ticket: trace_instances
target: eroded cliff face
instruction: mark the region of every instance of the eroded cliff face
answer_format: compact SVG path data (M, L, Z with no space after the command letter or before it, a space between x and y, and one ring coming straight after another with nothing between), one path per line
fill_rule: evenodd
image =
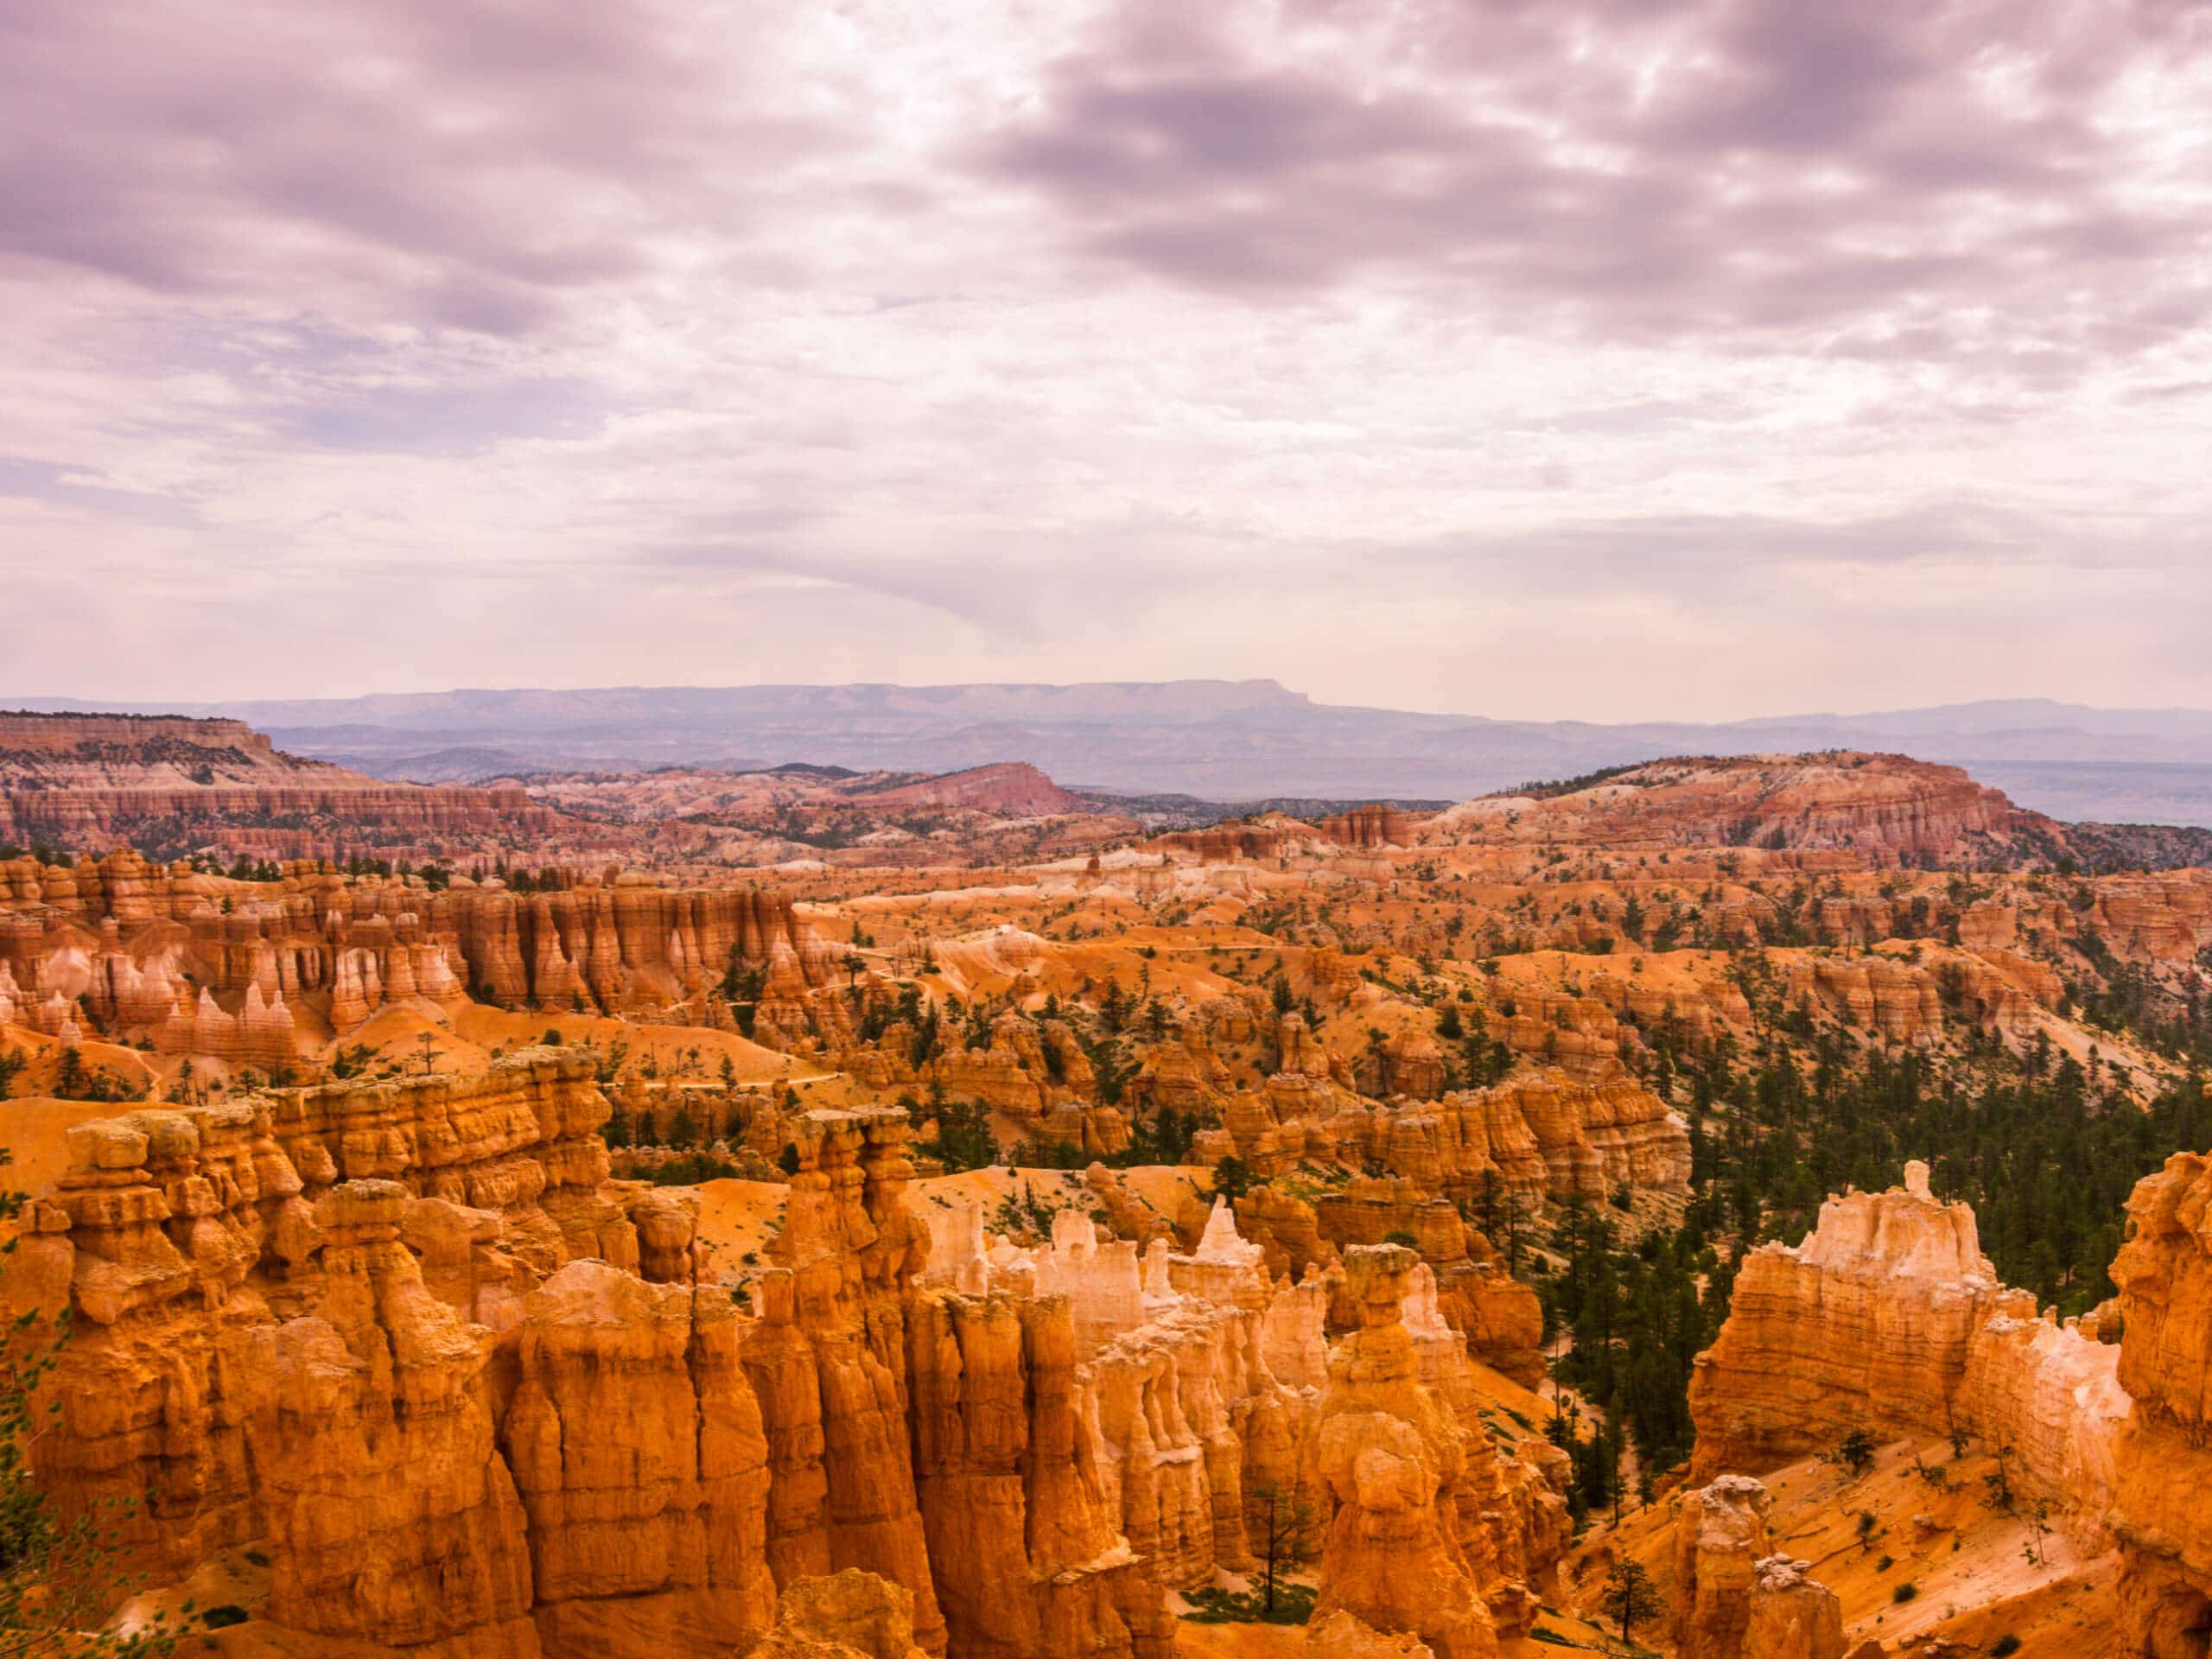
M2017 807L1999 791L1976 785L1963 769L1892 754L1836 751L1822 754L1762 754L1659 760L1624 772L1594 786L1546 798L1494 795L1462 804L1427 819L1417 834L1424 844L1484 842L1600 845L1627 850L1730 845L1850 851L1872 861L1889 864L1923 855L1967 861L1995 852L2063 845L2063 830L2050 820Z
M975 1212L926 1274L929 1231L907 1203L906 1116L896 1109L808 1111L788 1120L798 1166L748 1308L701 1277L687 1196L610 1181L599 1128L609 1111L583 1056L537 1049L474 1076L276 1090L213 1107L136 1112L69 1130L70 1170L29 1210L8 1294L73 1309L81 1326L51 1385L58 1415L33 1457L66 1515L120 1498L134 1567L180 1580L219 1550L257 1545L270 1558L264 1629L279 1650L339 1652L383 1643L448 1659L814 1650L790 1605L797 1587L859 1570L896 1589L898 1653L1165 1659L1174 1642L1163 1592L1250 1567L1272 1494L1331 1513L1332 1582L1381 1630L1427 1630L1414 1580L1394 1563L1398 1600L1353 1589L1407 1531L1406 1493L1423 1560L1450 1565L1459 1610L1436 1652L1480 1652L1492 1629L1526 1622L1534 1580L1564 1547L1564 1503L1541 1466L1502 1461L1484 1427L1465 1334L1446 1321L1434 1277L1396 1247L1351 1249L1356 1333L1329 1355L1330 1283L1278 1281L1220 1205L1193 1251L1101 1236L1089 1218L1063 1212L1051 1243L1027 1249L986 1236Z
M570 887L525 893L461 877L438 892L413 879L350 878L315 864L294 864L277 882L236 882L121 852L67 869L22 860L0 864L0 1023L149 1042L156 1050L273 1066L298 1058L302 1030L343 1034L379 1008L399 1002L448 1014L475 992L512 1005L645 1013L700 997L735 964L764 970L755 1024L768 1040L817 1034L818 1015L842 1016L842 1006L811 994L834 979L830 947L813 935L784 894L760 888L670 888L636 874L578 874Z
M50 1385L57 1423L34 1447L34 1465L67 1515L111 1498L130 1501L123 1525L136 1567L180 1577L214 1550L259 1539L271 1559L267 1615L276 1640L307 1649L368 1641L447 1656L664 1652L753 1641L772 1622L776 1596L761 1522L770 1481L764 1420L742 1362L766 1323L743 1318L725 1291L695 1287L689 1248L639 1248L671 1223L670 1196L608 1183L598 1128L608 1109L582 1059L542 1050L474 1077L275 1092L219 1107L135 1113L70 1130L71 1170L33 1209L11 1296L64 1290L80 1325Z
M1248 1092L1229 1098L1201 1097L1199 1103L1219 1110L1238 1156L1263 1175L1291 1173L1301 1161L1371 1161L1449 1198L1483 1198L1487 1188L1530 1202L1605 1196L1623 1185L1684 1192L1689 1171L1688 1126L1662 1100L1630 1077L1616 1060L1609 1060L1593 1082L1553 1069L1524 1074L1491 1088L1450 1092L1439 1100L1381 1104L1329 1090Z
M2038 1313L2032 1294L2003 1287L1980 1250L1972 1209L1932 1198L1924 1165L1907 1165L1905 1185L1883 1193L1852 1192L1826 1203L1815 1231L1797 1248L1770 1243L1748 1255L1737 1281L1730 1314L1713 1347L1697 1359L1689 1399L1699 1436L1690 1478L1701 1484L1725 1471L1761 1471L1809 1452L1830 1451L1856 1429L1877 1440L1938 1439L1956 1431L2009 1448L2017 1479L2050 1499L2079 1536L2094 1537L2113 1490L2113 1444L2128 1403L2120 1386L2120 1351Z
M2133 1651L2146 1659L2196 1659L2212 1649L2212 1158L2186 1153L2170 1159L2163 1171L2139 1183L2129 1204L2130 1236L2111 1269L2125 1322L2118 1373L2134 1405L2117 1446L2111 1527L2123 1551L2122 1603Z
M1321 1497L1325 1537L1317 1619L1347 1611L1379 1631L1414 1633L1441 1659L1485 1659L1497 1651L1497 1630L1525 1629L1535 1605L1526 1582L1564 1538L1564 1504L1533 1468L1504 1469L1493 1442L1452 1409L1457 1371L1467 1363L1463 1343L1435 1320L1433 1285L1416 1281L1419 1258L1401 1245L1383 1244L1345 1252L1346 1291L1359 1313L1359 1325L1329 1355L1329 1385L1312 1410L1303 1454Z
M267 737L235 721L117 715L13 714L0 716L0 842L76 846L132 842L150 845L217 844L267 856L328 855L337 845L460 837L506 844L518 836L543 836L572 822L514 787L397 785L275 750Z
M1810 1564L1774 1553L1768 1520L1773 1499L1758 1480L1732 1474L1679 1496L1675 1535L1675 1637L1678 1659L1840 1659L1845 1649L1840 1604L1835 1593L1810 1577Z

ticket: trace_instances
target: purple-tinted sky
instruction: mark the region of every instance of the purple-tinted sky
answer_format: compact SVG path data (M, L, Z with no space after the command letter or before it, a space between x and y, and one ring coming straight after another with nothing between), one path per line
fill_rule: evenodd
M0 35L0 696L305 696L480 684L1274 677L1329 700L1532 716L1733 715L2018 695L2212 706L2212 6L2201 0L734 0L11 1Z

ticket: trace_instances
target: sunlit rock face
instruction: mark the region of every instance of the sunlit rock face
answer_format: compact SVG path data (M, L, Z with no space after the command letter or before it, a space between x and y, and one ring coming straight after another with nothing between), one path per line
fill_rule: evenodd
M1876 1439L1941 1438L1956 1430L2000 1440L2018 1451L2024 1478L2094 1524L2111 1482L2112 1440L2127 1406L2116 1379L2118 1351L2038 1313L2032 1295L2001 1286L1979 1245L1972 1208L1933 1198L1923 1165L1907 1165L1904 1185L1883 1193L1853 1192L1826 1203L1815 1230L1796 1249L1772 1243L1750 1254L1738 1277L1729 1319L1693 1374L1690 1402L1699 1435L1691 1478L1704 1481L1726 1470L1758 1471L1836 1445L1855 1430Z
M2183 1153L2138 1185L2129 1205L2130 1236L2112 1268L2124 1322L2118 1377L2133 1400L2133 1410L2119 1439L2111 1519L2123 1555L2122 1603L2133 1649L2148 1659L2196 1659L2212 1641L2212 1509L2204 1499L2212 1480L2212 1158Z
M1529 1583L1565 1546L1564 1504L1542 1465L1502 1461L1479 1421L1485 1400L1434 1274L1397 1246L1351 1247L1345 1264L1294 1286L1217 1203L1190 1250L1106 1236L1089 1217L1063 1211L1047 1243L1023 1248L985 1231L976 1209L952 1217L933 1265L928 1229L908 1201L906 1113L878 1107L791 1113L794 1172L747 1306L702 1278L690 1195L612 1181L598 1129L609 1111L584 1055L532 1049L477 1075L274 1090L216 1107L135 1112L69 1129L70 1168L29 1211L10 1291L71 1307L82 1325L53 1382L57 1424L34 1456L65 1514L128 1499L127 1548L150 1574L182 1579L217 1550L255 1544L270 1557L265 1623L283 1643L385 1643L454 1659L817 1650L817 1585L859 1569L889 1589L844 1586L895 1653L1166 1659L1174 1640L1164 1593L1257 1565L1253 1539L1273 1503L1305 1506L1325 1519L1312 1538L1335 1599L1388 1653L1414 1635L1444 1655L1479 1653L1533 1611ZM1440 1625L1399 1548L1407 1543L1451 1586L1451 1611ZM1349 1287L1352 1332L1331 1350L1328 1319L1337 1281Z

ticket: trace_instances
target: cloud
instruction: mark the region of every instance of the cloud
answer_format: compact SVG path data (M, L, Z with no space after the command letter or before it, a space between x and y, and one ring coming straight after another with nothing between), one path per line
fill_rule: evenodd
M1236 29L1237 7L1206 10L1218 28L1171 19L1159 0L1129 0L1046 73L1036 104L976 143L965 159L979 176L1026 186L1054 208L1071 250L1255 302L1303 302L1359 280L1395 284L1493 323L1543 321L1586 336L1642 340L1694 335L1714 349L1772 350L1778 336L1847 353L1911 330L1919 354L2039 376L2056 353L2078 373L2094 353L2147 351L2200 325L2208 203L2172 164L2171 132L2118 130L2108 120L2159 67L2203 63L2209 27L2202 9L1883 3L1810 10L1790 0L1707 0L1673 5L1311 7L1308 29Z
M529 683L1270 677L1341 701L1529 715L1737 715L1913 701L2037 690L2093 701L2212 702L2212 669L2184 626L2211 600L2202 526L2212 519L2212 11L2157 0L1876 0L1823 10L1763 0L977 0L952 9L769 0L354 0L267 10L246 30L219 1L20 0L0 19L0 590L10 597L0 691L188 696Z
M269 11L242 29L233 9L209 0L145 8L120 0L27 0L0 15L0 92L10 141L0 152L0 252L111 276L156 291L321 305L364 317L505 335L543 328L569 303L650 269L652 238L687 215L742 237L746 213L781 168L836 147L833 126L776 112L746 67L757 61L745 8L699 9L653 0L550 9L493 0L366 0Z
M92 514L173 526L187 526L197 523L197 516L188 504L154 493L109 486L96 475L79 473L57 464L24 458L0 455L0 497L80 508Z

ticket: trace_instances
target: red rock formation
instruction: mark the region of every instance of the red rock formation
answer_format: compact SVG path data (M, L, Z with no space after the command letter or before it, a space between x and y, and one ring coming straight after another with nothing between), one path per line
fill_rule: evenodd
M346 845L404 846L450 839L510 845L555 833L571 823L517 788L398 785L275 750L267 737L234 721L117 715L0 714L0 842L47 842L71 849L122 842L178 848L212 845L269 856L331 855Z
M127 1498L131 1548L149 1571L182 1578L218 1549L263 1541L271 1558L267 1618L277 1645L402 1644L442 1659L624 1659L661 1652L815 1652L814 1581L859 1567L901 1592L866 1595L868 1651L1167 1659L1174 1641L1160 1592L1250 1564L1252 1511L1268 1490L1339 1496L1339 1550L1386 1550L1402 1528L1391 1493L1420 1492L1415 1532L1455 1573L1446 1658L1534 1605L1525 1580L1560 1548L1563 1508L1534 1469L1500 1463L1483 1427L1463 1337L1404 1251L1354 1251L1394 1269L1369 1285L1358 1336L1328 1369L1332 1423L1314 1440L1326 1290L1276 1288L1222 1205L1192 1253L1101 1240L1073 1213L1039 1251L983 1244L979 1219L928 1288L916 1284L929 1233L906 1205L903 1112L817 1110L788 1117L798 1164L750 1316L699 1278L686 1197L609 1183L597 1128L608 1111L582 1057L541 1049L470 1077L279 1090L215 1108L141 1112L72 1129L70 1172L29 1210L10 1293L69 1300L82 1326L53 1382L58 1416L33 1457L66 1513ZM1383 1434L1382 1486L1360 1424Z
M705 995L733 966L766 967L768 982L759 1006L763 1032L849 1039L842 999L815 993L836 982L830 949L814 936L785 895L757 888L665 889L643 875L581 879L567 889L526 893L457 878L449 890L432 892L418 879L348 878L312 864L292 865L276 884L238 882L194 874L184 864L162 871L127 850L63 873L22 859L0 867L12 899L0 899L0 1021L18 1020L50 1033L75 1016L110 1037L149 1040L156 1049L269 1065L296 1059L296 1013L311 1009L341 1035L381 1007L408 1001L435 1014L463 1004L469 989L510 1003L563 1009L582 1001L616 1013L651 1012Z
M1321 840L1313 826L1278 813L1248 821L1229 821L1202 829L1166 832L1145 843L1146 850L1190 855L1202 864L1226 863L1239 860L1269 862L1322 850Z
M1619 1073L1623 1033L1611 1008L1599 998L1574 996L1532 988L1516 995L1510 1014L1494 1007L1484 1011L1488 1034L1517 1053L1565 1070L1569 1075L1586 1081L1598 1081Z
M1407 1179L1355 1177L1342 1192L1319 1196L1313 1207L1318 1233L1335 1248L1416 1240L1414 1249L1436 1275L1436 1288L1448 1321L1465 1335L1471 1354L1526 1387L1542 1377L1541 1311L1534 1292L1502 1269L1485 1239L1468 1229L1454 1205ZM1339 1325L1353 1323L1348 1306L1338 1314Z
M1843 1659L1845 1646L1840 1600L1833 1591L1810 1577L1811 1563L1777 1554L1757 1562L1743 1651L1759 1659Z
M315 1313L279 1325L274 1338L273 1421L254 1439L274 1564L267 1612L272 1622L315 1637L373 1639L440 1654L529 1653L532 1586L520 1507L509 1467L496 1453L485 1376L492 1338L426 1292L416 1261L399 1238L408 1192L393 1180L344 1181L315 1208L322 1288Z
M1798 1247L1766 1244L1748 1255L1737 1280L1729 1319L1694 1370L1689 1401L1699 1435L1691 1479L1771 1468L1802 1454L1831 1450L1856 1429L1882 1440L1942 1437L1956 1430L2012 1446L2021 1483L2050 1497L2078 1535L2094 1536L2113 1489L2113 1441L2126 1406L2114 1381L2118 1351L2037 1315L2032 1294L2004 1287L1979 1249L1972 1209L1932 1199L1924 1165L1908 1165L1904 1188L1829 1199L1813 1233Z
M1352 1296L1362 1311L1361 1326L1330 1357L1330 1388L1316 1408L1306 1440L1328 1510L1317 1618L1346 1611L1379 1631L1414 1633L1442 1659L1491 1659L1497 1652L1496 1625L1459 1534L1459 1491L1468 1478L1469 1441L1421 1382L1414 1345L1401 1310L1415 1257L1402 1247L1386 1245L1351 1250L1345 1263Z
M1321 820L1318 827L1327 838L1354 849L1370 850L1411 844L1416 819L1400 807L1377 804L1362 806Z
M743 1648L770 1627L778 1599L766 1554L767 1451L760 1408L741 1363L745 1324L726 1294L675 1284L648 1284L601 1261L575 1259L528 1297L511 1347L514 1376L499 1425L499 1442L525 1512L537 1629L546 1654L664 1654L704 1644Z
M1707 1487L1685 1492L1679 1497L1674 1571L1677 1591L1675 1637L1680 1659L1842 1659L1844 1643L1840 1601L1833 1592L1809 1578L1809 1564L1773 1554L1766 1518L1772 1499L1760 1482L1741 1476L1725 1476Z
M2181 870L2157 875L2113 878L2099 882L2089 923L2119 955L2136 960L2183 963L2195 963L2200 951L2212 944L2212 871Z
M1090 811L1095 803L1062 789L1038 767L1026 763L1004 761L938 775L885 789L874 789L848 798L872 808L961 807L1001 814L1031 816Z
M899 1586L875 1574L849 1568L831 1575L799 1580L788 1586L779 1608L776 1624L766 1642L753 1651L756 1659L923 1659L922 1650L913 1644L912 1599Z
M110 1497L137 1501L126 1529L144 1562L181 1573L212 1550L265 1535L272 1560L269 1618L306 1637L394 1642L454 1659L632 1654L747 1645L769 1627L778 1584L855 1561L907 1583L932 1650L942 1643L908 1461L903 1309L923 1234L903 1205L902 1114L816 1114L796 1124L805 1155L760 1319L741 1318L723 1292L696 1289L681 1202L610 1185L596 1128L608 1110L581 1058L537 1050L478 1077L281 1091L218 1108L142 1112L71 1130L73 1169L33 1210L22 1284L67 1290L84 1328L54 1379L58 1432L41 1437L35 1459L67 1514ZM641 1265L678 1281L656 1286L627 1270Z
M1871 864L1889 865L1925 855L1957 864L2018 851L2033 856L2063 850L2063 828L1973 782L1963 770L1891 754L1837 753L1667 760L1630 769L1591 787L1547 798L1485 796L1427 819L1418 837L1428 843L1500 842L1598 846L1627 852L1719 846L1849 851Z
M1090 1061L1071 1027L1058 1019L1037 1023L1010 1011L993 1020L987 1047L950 1043L928 1062L924 1075L957 1097L973 1098L1008 1116L1034 1123L1042 1140L1065 1140L1084 1154L1102 1157L1120 1152L1130 1143L1128 1119L1115 1108L1100 1106L1095 1099L1096 1081Z
M2148 1659L2199 1659L2212 1639L2212 1510L2204 1500L2212 1485L2212 1158L2185 1153L2169 1159L2163 1171L2139 1182L2129 1204L2130 1236L2112 1268L2125 1329L2119 1352L2119 1377L2133 1406L2118 1444L2111 1529L2122 1551L2122 1604L2132 1652Z

